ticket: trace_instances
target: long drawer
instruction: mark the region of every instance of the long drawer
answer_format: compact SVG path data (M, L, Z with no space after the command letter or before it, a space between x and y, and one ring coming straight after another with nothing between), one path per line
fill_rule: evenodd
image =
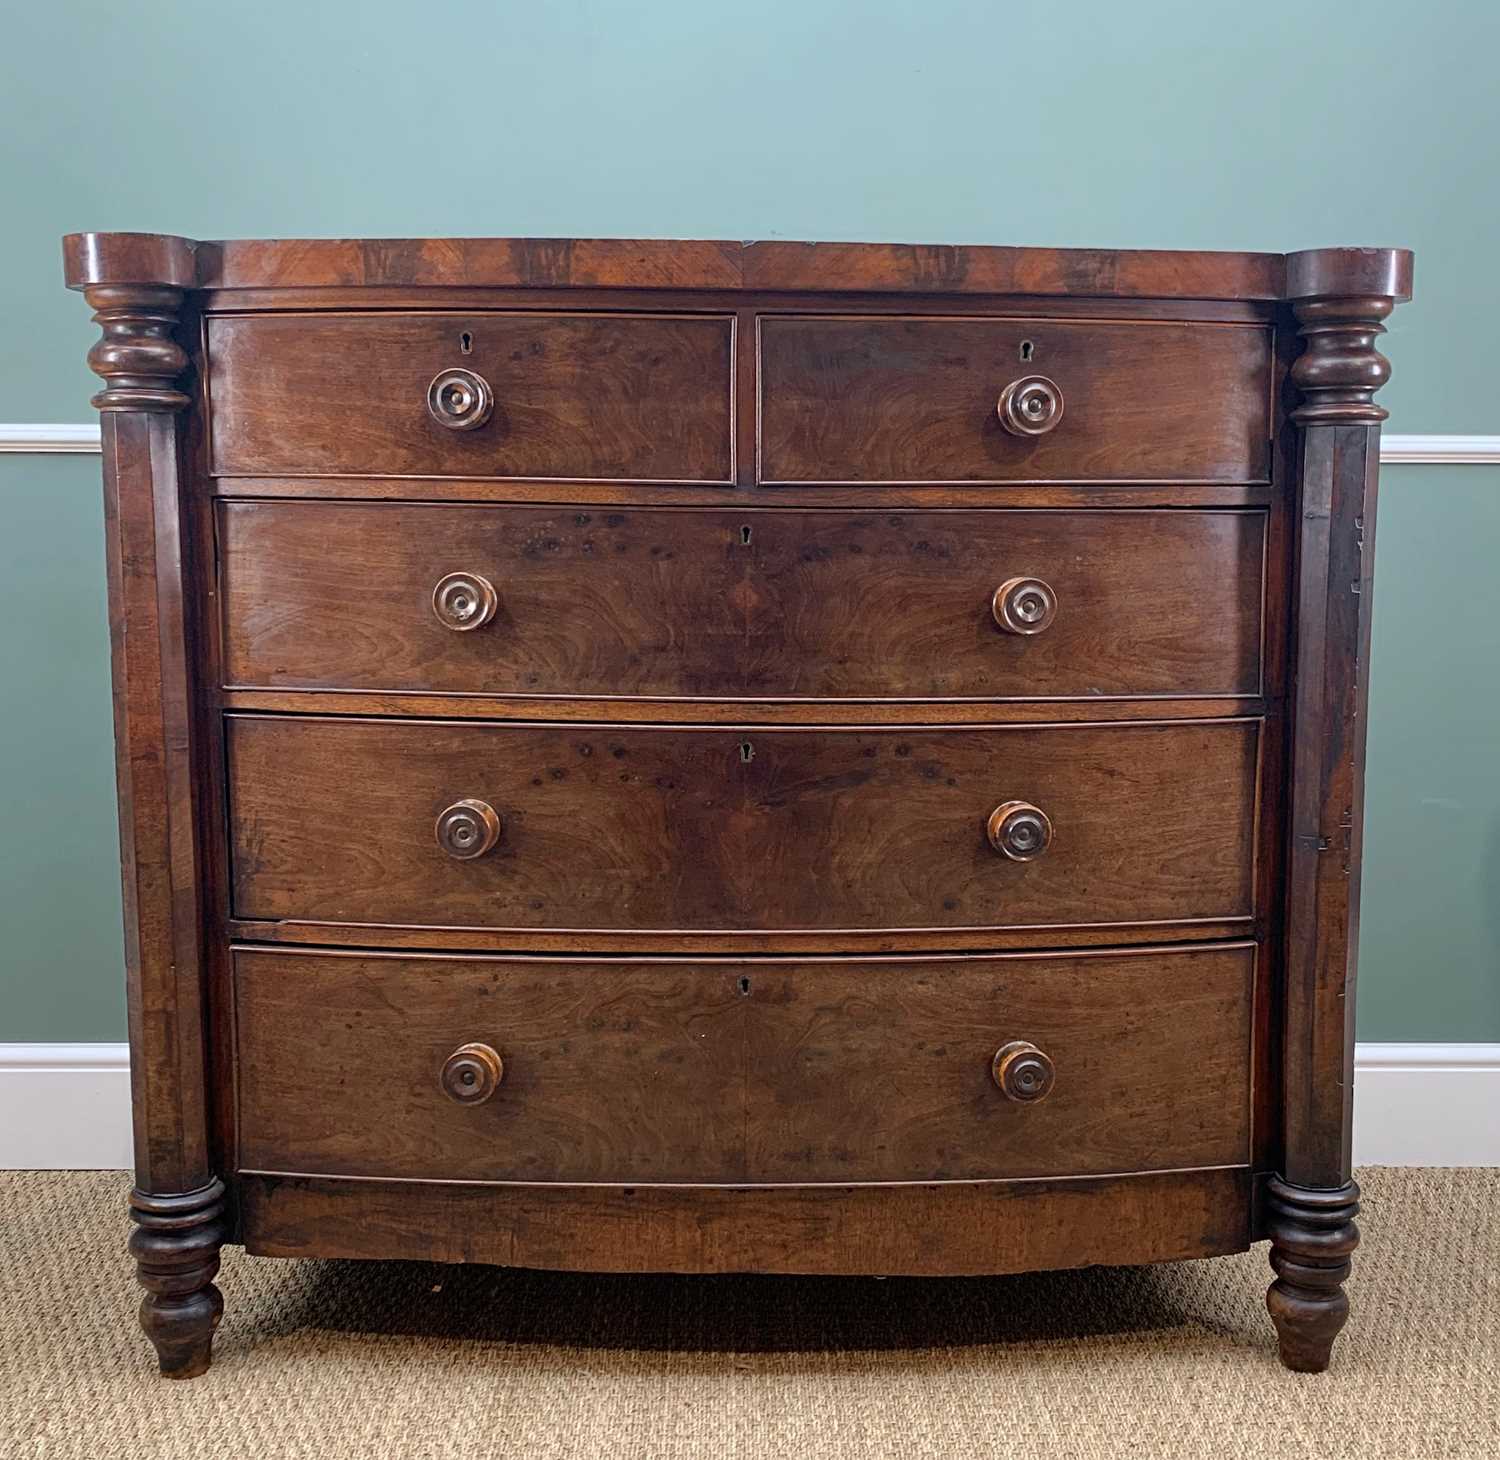
M440 959L237 950L234 969L239 1165L247 1170L424 1179L592 1182L866 1182L1067 1176L1241 1164L1248 1159L1253 947L1227 945L1128 954L941 959L568 962L517 958Z
M1269 330L1251 325L956 318L770 317L760 321L760 480L768 483L995 482L1058 480L1186 480L1256 482L1269 480L1272 357Z
M733 477L733 318L724 316L502 312L216 316L207 325L213 472L229 475L379 474L725 482Z
M1031 727L762 730L228 716L226 722L234 913L241 918L486 928L607 930L988 929L1234 918L1251 916L1258 722L1235 720Z
M1265 515L1254 511L894 511L634 509L241 501L219 504L219 541L226 675L231 685L471 693L709 698L1040 698L1256 694L1260 689Z

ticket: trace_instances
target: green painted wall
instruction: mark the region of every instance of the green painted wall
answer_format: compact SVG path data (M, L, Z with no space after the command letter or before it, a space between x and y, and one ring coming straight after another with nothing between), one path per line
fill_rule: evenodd
M6 703L0 719L0 1041L101 1041L123 1039L125 1026L118 830L114 806L114 767L99 456L28 457L0 455L0 679Z
M1500 664L1500 468L1467 466L1394 466L1383 469L1377 532L1358 1017L1361 1039L1500 1041L1500 686L1495 675Z
M87 309L60 289L57 235L78 228L166 230L201 236L488 234L804 237L1279 249L1343 242L1404 244L1418 250L1418 300L1399 314L1388 345L1397 373L1385 395L1399 433L1500 433L1490 321L1500 315L1500 97L1490 62L1500 51L1500 8L1490 0L1430 0L1417 24L1409 0L1310 5L1304 0L1076 0L1066 8L975 0L759 0L754 4L454 1L426 11L392 0L272 0L230 8L167 0L137 6L55 0L0 19L0 422L87 420ZM1389 468L1379 534L1360 1034L1373 1039L1500 1039L1500 781L1489 754L1500 704L1500 579L1489 561L1500 534L1500 468ZM97 458L0 458L0 1040L109 1040L123 1035Z

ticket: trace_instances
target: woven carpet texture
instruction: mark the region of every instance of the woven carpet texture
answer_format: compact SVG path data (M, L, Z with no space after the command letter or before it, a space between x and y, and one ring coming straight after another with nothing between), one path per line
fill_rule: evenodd
M1500 1456L1500 1170L1375 1169L1360 1174L1367 1204L1350 1292L1355 1311L1325 1376L1296 1376L1279 1367L1262 1297L1269 1278L1264 1245L1238 1257L1158 1267L951 1280L589 1276L474 1267L259 1259L228 1248L219 1282L227 1302L211 1372L194 1382L161 1381L134 1317L138 1294L124 1249L128 1178L120 1173L0 1173L0 1456L244 1460L461 1457L848 1460L854 1457L1145 1457L1317 1457L1321 1460Z

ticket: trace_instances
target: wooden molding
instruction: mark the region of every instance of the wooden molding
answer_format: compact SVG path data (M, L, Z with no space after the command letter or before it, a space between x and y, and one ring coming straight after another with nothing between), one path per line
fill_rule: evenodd
M0 424L0 454L98 454L101 450L101 432L97 422L78 423Z
M1381 464L1500 464L1500 435L1429 434L1395 435L1382 435L1380 454Z

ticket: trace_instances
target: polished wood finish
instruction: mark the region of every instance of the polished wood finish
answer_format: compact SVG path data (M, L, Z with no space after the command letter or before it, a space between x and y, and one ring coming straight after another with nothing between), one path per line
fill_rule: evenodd
M227 1235L224 1183L216 1177L197 1190L161 1195L134 1188L130 1198L130 1212L136 1226L129 1240L129 1253L136 1261L138 1281L145 1291L139 1313L141 1326L157 1352L161 1375L181 1380L200 1376L210 1366L212 1337L223 1315L223 1297L213 1281L219 1269L221 1246Z
M1337 247L1298 251L1286 256L1285 298L1298 302L1322 298L1376 297L1389 300L1392 305L1407 301L1412 295L1413 257L1410 251L1402 249Z
M105 385L92 401L101 413L115 735L136 1169L129 1209L137 1227L129 1245L145 1295L139 1317L166 1377L189 1378L205 1371L223 1302L213 1283L223 1236L224 1186L212 1168L208 1132L209 1051L206 1045L200 833L201 744L194 715L195 647L189 602L199 567L183 534L178 411L190 402L181 384L189 357L170 336L183 300L179 290L145 283L102 282L85 291L103 335L88 360Z
M1000 929L1104 921L1128 924L1249 915L1258 727L1246 722L968 729L788 730L555 727L232 716L226 725L234 913L241 918L504 928L593 930ZM457 866L432 843L432 817L468 795L490 803L506 828L491 854ZM1016 794L1043 807L1057 833L1046 855L1022 862L996 855L986 837L991 810ZM350 820L350 780L360 785L357 820Z
M1349 1301L1341 1285L1351 1272L1350 1257L1360 1238L1354 1219L1359 1210L1359 1189L1352 1180L1333 1190L1298 1187L1273 1176L1268 1186L1270 1261L1277 1275L1267 1294L1267 1307L1277 1330L1281 1359L1290 1370L1321 1373L1329 1366L1332 1344L1349 1317Z
M64 236L62 243L65 282L70 289L83 290L96 286L144 285L188 291L200 285L198 266L199 243L173 235L138 233L77 233Z
M479 429L489 421L494 409L494 392L488 381L476 372L460 368L441 371L429 385L427 393L428 413L437 424L452 430L466 431ZM471 347L472 335L461 331L460 347L466 354Z
M1271 353L1268 330L1235 326L1035 319L772 317L760 320L760 480L769 483L993 482L1060 480L1151 480L1258 481L1268 479ZM1044 366L1061 400L1036 422L1019 426L1006 419L1009 387L1023 358Z
M808 486L779 485L758 492L741 460L739 491L729 495L715 484L616 483L450 477L282 477L210 478L204 490L220 498L415 503L492 503L582 507L707 506L847 508L865 511L871 507L869 488L823 484ZM992 485L914 483L881 485L878 508L993 508L999 505L1017 509L1168 508L1265 508L1279 504L1280 496L1269 483L1146 482L1009 482L999 496Z
M1058 296L1151 299L1269 299L1279 297L1284 267L1275 255L1214 252L1018 248L776 241L745 244L745 285L758 290L889 291L912 294L1009 295L1050 299Z
M504 1077L505 1067L503 1058L491 1045L481 1042L471 1042L460 1046L443 1063L440 1073L439 1082L443 1092L448 1098L461 1105L483 1104L494 1095Z
M330 1175L501 1181L786 1183L1017 1178L1245 1164L1249 1138L1248 1040L1254 949L1245 945L1124 955L789 963L784 960L590 963L529 959L441 960L240 950L234 963L241 1162L246 1169ZM435 1078L447 1051L466 1039L491 1045L504 1060L505 1084L481 1111L453 1107ZM992 1079L994 1049L1016 1037L1043 1045L1061 1073L1045 1104L1029 1085L1027 1055Z
M1376 346L1385 319L1410 289L1410 260L1382 259L1373 251L1346 250L1338 260L1307 259L1295 273L1299 287L1314 294L1293 304L1306 349L1292 365L1291 380L1301 398L1290 414L1300 431L1297 490L1298 564L1289 845L1286 870L1283 1161L1272 1191L1271 1264L1278 1276L1267 1297L1285 1364L1297 1370L1322 1371L1349 1309L1341 1286L1356 1242L1357 1189L1351 1180L1355 997L1379 427L1387 412L1373 397L1389 377L1389 364Z
M406 691L286 690L228 687L217 697L223 710L325 714L331 709L348 715L553 722L560 712L577 721L677 724L689 717L694 724L737 725L746 721L747 702L728 698L439 694ZM1155 721L1171 719L1230 719L1261 716L1276 705L1262 693L1208 698L1168 698L1103 696L1077 700L1015 700L1002 703L972 699L937 701L781 698L752 701L757 725L907 725L926 710L949 724L1039 724L1095 722L1101 715L1117 721Z
M438 847L456 860L469 860L482 856L497 844L502 832L502 820L491 805L479 798L465 798L444 809L437 818L435 836Z
M1015 800L1003 803L992 811L986 823L986 837L993 849L1013 861L1030 861L1044 854L1052 844L1053 832L1051 820L1041 809L1023 801Z
M1044 579L1025 577L1015 577L1007 580L996 589L991 601L992 616L1003 631L1022 636L1039 634L1050 628L1056 617L1058 605L1056 593Z
M189 397L178 387L177 378L187 368L187 355L172 337L183 298L180 290L134 285L98 285L86 291L86 298L94 311L93 320L101 329L101 337L88 354L89 367L105 380L105 386L90 402L104 414L176 412L189 404Z
M83 232L64 238L65 271L71 288L112 279L137 283L162 278L181 287L212 289L450 287L899 292L1176 299L1275 300L1283 297L1288 264L1282 255L1260 253L1020 248L987 246L597 239L244 240L201 243L169 235ZM1320 254L1364 253L1405 258L1408 281L1411 257L1398 250L1327 250L1287 256L1312 268Z
M439 623L448 629L459 632L469 632L482 627L494 618L499 602L498 594L492 582L481 574L449 573L439 579L432 592L433 611ZM231 617L229 627L232 635L236 621Z
M1050 1094L1056 1082L1056 1069L1051 1057L1028 1040L1013 1040L1001 1046L994 1056L991 1065L992 1078L1007 1099L1024 1104L1034 1103Z
M208 1366L223 1240L282 1255L508 1262L612 1270L972 1273L1208 1256L1269 1236L1275 1280L1267 1301L1289 1367L1320 1370L1349 1311L1342 1287L1357 1238L1348 1127L1371 552L1384 320L1411 289L1411 255L1390 248L1223 254L826 244L532 240L196 242L168 235L80 234L64 240L65 275L96 311L107 506L137 1151L133 1246L162 1372L188 1378Z
M319 502L227 501L218 508L225 674L234 686L546 695L702 698L907 699L1253 695L1260 690L1266 516L1251 512L832 511L503 508ZM457 623L438 599L448 592L470 611Z
M629 929L525 929L522 938L515 929L454 926L340 923L293 919L271 922L229 917L224 924L229 937L266 944L341 948L486 953L507 953L522 945L528 952L571 954L583 947L597 954L665 955L862 954L967 953L979 943L1001 943L1009 951L1137 947L1163 941L1239 939L1256 932L1261 919L1247 915L1235 918L1077 924L1003 929L1003 939L968 927L788 929L716 931Z
M1003 427L1014 436L1038 436L1055 429L1061 420L1065 405L1061 391L1053 381L1043 376L1023 376L1006 385L997 403L997 414ZM1021 345L1021 358L1030 360L1034 346L1028 341Z
M365 473L705 482L732 481L732 318L720 317L494 312L432 314L256 315L212 317L207 323L206 352L212 416L212 470L225 475ZM438 424L429 398L462 362L464 374L483 380L483 398L473 386L472 404Z
M1251 1183L1245 1167L1061 1180L748 1187L724 1186L413 1183L247 1174L239 1176L243 1239L250 1253L286 1257L358 1258L377 1251L390 1258L632 1273L733 1272L955 1276L1201 1258L1245 1250L1250 1241Z

